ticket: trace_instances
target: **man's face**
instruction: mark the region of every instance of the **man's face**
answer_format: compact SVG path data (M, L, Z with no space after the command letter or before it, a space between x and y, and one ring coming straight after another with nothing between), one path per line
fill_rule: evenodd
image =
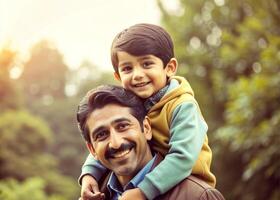
M138 121L130 112L129 108L114 104L109 104L104 107L93 111L87 120L87 126L89 130L91 142L88 147L92 154L107 168L113 171L116 175L121 183L121 184L125 184L135 176L139 170L143 168L148 161L152 159L152 156L147 141L152 137L150 125L147 119L144 120L143 125L143 132Z
M141 98L145 99L150 97L161 89L166 86L168 77L175 74L176 68L170 67L174 65L168 65L165 67L161 59L153 55L134 56L124 51L117 52L119 65L118 70L119 74L119 78L124 88L133 92Z

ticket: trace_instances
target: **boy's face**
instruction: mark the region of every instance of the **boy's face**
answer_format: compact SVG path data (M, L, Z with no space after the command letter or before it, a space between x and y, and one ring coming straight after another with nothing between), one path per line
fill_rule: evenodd
M141 98L145 99L150 97L161 89L166 86L168 78L169 77L175 74L176 70L176 66L171 66L169 63L164 69L163 63L161 59L153 55L134 56L129 53L122 51L117 52L118 60L119 66L118 64L119 78L123 87L133 92Z

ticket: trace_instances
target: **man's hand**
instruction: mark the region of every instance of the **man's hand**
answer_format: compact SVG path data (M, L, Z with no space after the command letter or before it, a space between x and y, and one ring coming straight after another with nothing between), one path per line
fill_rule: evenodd
M120 196L118 200L146 200L146 198L144 194L139 188L134 188L136 189L131 189L124 192L121 197Z
M86 175L82 177L81 197L79 200L103 200L105 197L104 193L101 193L99 190L98 184L96 180L91 176L90 175Z

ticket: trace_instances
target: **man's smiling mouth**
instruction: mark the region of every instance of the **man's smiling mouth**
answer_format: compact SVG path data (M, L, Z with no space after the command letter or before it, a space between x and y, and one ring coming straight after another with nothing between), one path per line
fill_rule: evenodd
M132 143L122 144L119 149L117 149L109 148L105 154L105 157L108 159L114 159L121 158L125 156L131 152L134 147L135 149L135 143L131 142Z
M112 155L112 158L120 158L128 154L131 150L132 149L128 149L124 151L120 151L113 154L115 155Z

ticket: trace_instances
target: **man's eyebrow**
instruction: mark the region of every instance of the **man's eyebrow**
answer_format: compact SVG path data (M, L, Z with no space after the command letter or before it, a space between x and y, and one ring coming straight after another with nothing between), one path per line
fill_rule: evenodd
M123 117L121 118L119 118L113 121L113 123L117 123L127 121L127 122L131 122L132 121L127 118Z

